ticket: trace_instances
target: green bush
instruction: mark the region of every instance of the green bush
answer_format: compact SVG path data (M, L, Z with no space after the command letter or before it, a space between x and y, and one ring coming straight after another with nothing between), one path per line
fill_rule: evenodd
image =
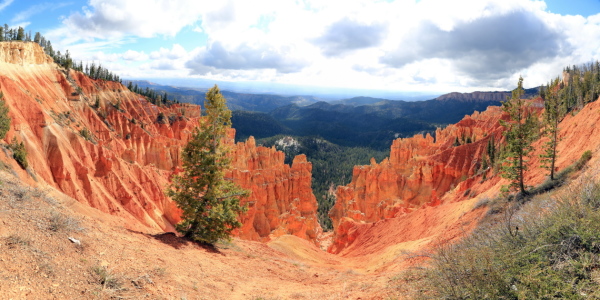
M9 146L12 149L13 153L13 157L19 164L23 169L27 169L28 165L27 158L27 151L25 147L23 142L18 142L16 138L15 136Z
M586 163L590 160L592 156L592 152L590 150L586 150L588 151L585 151L577 162L576 161L575 168L577 170L581 170Z
M168 123L168 119L167 118L163 112L160 112L157 117L157 118L156 122L160 124L166 124Z
M426 272L427 284L432 298L442 299L575 299L600 298L600 283L598 279L600 264L600 213L600 185L596 183L584 184L567 198L558 200L540 199L533 200L525 210L518 205L506 210L504 221L482 229L457 244L439 248L432 261L431 268ZM544 213L531 213L531 211L547 211Z
M94 142L94 139L91 133L87 128L84 128L79 131L80 135L85 139L91 142Z

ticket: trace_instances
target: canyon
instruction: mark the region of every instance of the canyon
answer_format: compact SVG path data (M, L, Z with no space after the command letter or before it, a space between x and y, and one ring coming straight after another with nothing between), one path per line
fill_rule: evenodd
M498 197L501 187L508 182L499 176L496 169L482 163L490 144L499 147L502 142L504 128L499 122L508 118L498 106L466 116L458 123L437 129L434 135L420 135L393 140L389 158L354 168L351 183L337 188L335 205L329 213L334 225L333 233L324 233L317 220L317 202L311 190L312 165L304 155L298 155L289 166L282 151L257 145L253 137L244 142L234 143L235 129L226 141L231 146L232 168L226 175L253 193L242 201L249 211L239 216L243 226L235 231L233 241L210 248L180 239L173 233L181 212L164 192L181 164L180 153L202 116L199 106L184 104L158 106L116 82L91 79L80 72L60 68L36 43L2 42L0 46L0 89L12 120L11 127L3 143L0 160L6 166L0 177L9 186L27 186L57 198L57 205L45 200L26 203L4 200L1 212L24 206L20 214L0 214L0 238L8 239L18 234L18 227L31 238L30 244L40 249L34 259L12 243L0 258L5 269L35 280L37 285L51 288L37 290L17 279L0 280L0 286L15 298L46 297L59 289L64 297L89 296L90 281L88 277L63 273L99 265L122 273L129 287L123 296L178 297L185 295L212 295L217 299L242 299L278 296L300 299L384 299L391 296L400 297L403 287L390 287L391 278L410 267L426 263L426 256L438 246L459 240L476 228L487 211L484 201ZM592 150L591 165L596 165L600 140L595 138L600 122L600 103L596 101L565 117L561 124L557 166L559 170L571 165L587 150ZM87 231L69 230L68 234L80 236L88 247L75 248L65 239L59 241L58 234L38 232L47 211L69 214L87 227ZM526 183L533 186L545 181L548 172L537 167L544 139L535 142ZM24 142L30 167L25 170L13 159L7 145L12 140ZM53 272L66 276L67 287L55 282L56 277L38 275L49 273L31 264L42 260L50 266L69 266ZM543 108L542 99L535 97L527 101L531 110L539 115ZM0 272L0 278L13 278L6 272ZM8 265L11 258L21 264ZM78 285L85 286L85 291L76 290ZM60 256L60 249L69 255Z
M32 184L45 182L81 202L99 210L126 219L132 228L151 228L164 231L174 231L174 224L179 223L179 210L164 192L169 183L169 178L181 163L179 156L200 117L200 107L193 105L182 104L167 106L156 106L143 97L131 92L120 83L91 79L78 71L59 69L36 43L0 42L0 86L12 119L11 130L7 133L6 141L16 140L24 142L30 167L25 171L5 157L22 178ZM243 204L249 204L249 212L242 217L244 225L236 234L246 239L265 241L284 234L294 234L315 242L321 230L316 217L316 201L311 191L311 164L302 156L296 158L291 166L283 164L284 154L273 149L257 146L252 139L245 143L232 145L234 169L229 172L240 185L253 191L251 196L243 200ZM159 113L165 115L169 121L158 122ZM228 144L233 144L233 130Z

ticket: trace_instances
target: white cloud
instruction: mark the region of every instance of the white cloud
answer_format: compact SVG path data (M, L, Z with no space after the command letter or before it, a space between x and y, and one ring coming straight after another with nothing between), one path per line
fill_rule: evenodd
M15 0L5 0L1 2L0 3L0 11L4 10L7 7Z
M306 66L306 62L301 59L294 58L291 49L270 47L269 45L263 44L254 45L250 44L241 44L234 47L227 48L220 42L214 42L201 53L192 60L186 66L193 70L193 73L204 75L211 69L233 70L272 69L285 73L298 72Z
M410 63L433 58L437 58L450 60L460 74L476 79L485 84L504 78L529 67L540 61L552 59L569 53L572 47L565 42L566 38L565 34L551 28L545 24L544 20L526 11L517 10L504 14L495 14L484 18L480 18L466 22L456 22L452 25L453 29L447 31L427 20L422 22L404 39L399 47L385 54L382 58L382 62L390 66L399 68Z
M181 58L185 57L188 53L187 52L182 46L178 44L174 44L171 49L162 48L162 47L157 51L155 51L151 52L150 57L152 59L168 59L172 60Z
M148 60L149 56L142 51L143 52L140 52L132 50L129 50L127 51L121 55L121 58L128 61L141 61Z
M21 27L25 28L31 24L31 22L18 22L20 23L13 24L9 27L16 28Z
M174 1L166 0L131 0L127 1L115 0L89 0L90 7L84 7L82 13L78 12L71 15L63 21L70 28L90 37L99 38L119 37L129 35L148 38L160 35L173 36L183 28L196 22L200 16L201 6L201 1L187 0Z
M190 0L173 1L161 0L90 0L88 7L65 18L63 27L51 32L48 37L76 54L93 59L96 51L107 53L116 46L127 49L127 45L143 38L160 39L164 46L142 51L128 50L114 56L103 54L121 66L122 73L141 76L200 76L223 80L256 80L313 85L397 90L466 91L477 89L512 89L522 73L528 86L540 85L559 73L565 65L582 63L600 58L600 14L588 17L559 15L548 12L544 1L526 0L398 0L394 1L380 0L255 0L200 1ZM203 36L197 44L179 42L175 37L182 30Z
M31 6L25 10L18 13L13 17L11 21L12 23L21 22L29 19L33 16L41 13L48 10L54 10L68 5L71 3L55 3L45 2L47 3L42 3Z
M348 19L342 19L330 25L324 35L314 40L315 43L323 48L323 51L326 56L334 56L346 53L346 52L361 49L377 46L381 43L386 34L387 28L384 24L377 23L373 24L364 24Z

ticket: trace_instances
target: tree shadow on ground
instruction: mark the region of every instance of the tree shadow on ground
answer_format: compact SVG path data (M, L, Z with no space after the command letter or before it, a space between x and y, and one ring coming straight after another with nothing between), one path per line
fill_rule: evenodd
M179 250L188 245L195 245L207 251L207 252L219 254L226 255L213 245L191 240L184 237L178 237L175 233L171 232L164 232L166 233L152 234L143 234L147 236L154 239L172 247Z

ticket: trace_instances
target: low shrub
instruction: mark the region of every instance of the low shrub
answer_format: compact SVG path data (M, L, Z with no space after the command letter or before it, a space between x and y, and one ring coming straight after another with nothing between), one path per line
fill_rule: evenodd
M61 232L78 231L82 230L79 223L76 219L55 211L53 211L48 218L48 229L55 232Z
M96 266L91 269L92 274L95 278L98 283L101 284L104 289L109 289L116 290L121 289L123 284L121 280L104 266Z
M431 299L569 299L600 298L600 282L594 272L600 268L600 204L600 184L588 182L572 193L568 193L570 198L550 199L535 199L527 204L530 209L521 208L512 212L506 212L504 221L482 229L456 244L439 247L425 276Z
M13 157L17 162L23 169L27 169L28 165L27 156L27 151L25 147L23 142L18 142L14 137L10 145L9 143L9 147L13 152Z
M84 128L79 131L80 135L85 139L93 143L95 142L94 138L92 134L87 128Z

